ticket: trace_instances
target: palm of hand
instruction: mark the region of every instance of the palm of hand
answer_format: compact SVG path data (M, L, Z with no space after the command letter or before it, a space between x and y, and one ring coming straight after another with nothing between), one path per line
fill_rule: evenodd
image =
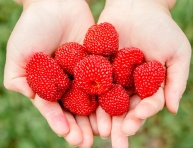
M106 6L99 19L99 23L102 22L109 22L113 24L117 30L119 34L120 45L119 48L128 47L136 47L140 48L143 52L145 56L146 61L156 60L162 63L167 68L166 79L164 84L159 89L156 94L141 101L138 96L133 96L131 99L131 106L130 110L127 114L120 117L112 117L112 124L110 119L105 123L112 127L111 134L113 147L118 147L120 144L124 147L128 147L127 139L124 135L133 135L139 128L147 118L155 114L159 111L164 107L165 103L170 112L176 113L178 107L179 101L185 89L189 68L190 58L191 54L190 53L191 49L189 43L187 39L183 33L177 25L171 18L169 11L164 7L162 5L148 6L148 4L138 3L136 7L134 2L132 6L125 5L120 2L116 4L116 1L112 1L112 3ZM104 133L104 137L110 133L109 129L103 130L99 128L99 133ZM107 116L104 112L103 117ZM97 114L97 118L99 118L99 114ZM99 127L102 127L99 122Z
M85 1L37 1L24 5L24 10L18 22L13 31L8 43L7 52L7 56L5 70L5 86L9 89L18 92L22 93L28 97L33 98L32 102L46 119L53 130L57 134L64 137L71 145L78 145L80 144L84 147L90 147L93 141L91 128L87 117L81 117L77 116L73 117L70 113L63 111L60 106L57 102L49 102L42 99L37 96L31 89L27 84L25 74L26 76L25 68L26 64L35 52L43 52L47 54L52 55L59 46L64 43L72 41L76 42L81 43L87 30L90 26L94 24L94 21L89 9ZM88 134L90 138L85 139Z
M128 135L135 133L141 125L143 120L153 115L163 108L165 101L168 108L171 112L176 112L180 98L184 90L188 73L188 68L190 56L189 45L187 39L171 18L168 11L161 7L145 7L141 5L137 8L133 9L125 6L117 7L119 5L112 7L106 7L100 17L99 22L109 22L113 24L117 30L120 36L120 48L133 46L141 49L144 53L147 60L158 60L167 67L167 76L165 85L159 89L155 95L141 101L138 96L131 97L131 109L127 114L120 117L113 117L111 122L111 118L99 108L96 113L98 130L102 137L107 137L111 132L113 145L118 147L121 145L127 147L127 138L121 133L123 132ZM5 86L9 89L20 92L25 95L32 98L35 96L33 102L47 120L51 127L56 133L61 135L69 133L65 138L70 144L75 145L82 143L82 147L89 147L92 143L92 132L87 117L80 117L76 116L75 119L68 113L62 111L58 103L50 103L43 100L34 94L26 83L25 72L25 66L31 55L35 52L41 51L48 54L53 54L56 48L63 43L70 41L75 41L81 43L87 30L94 22L91 14L87 6L83 1L63 3L51 2L34 2L33 5L27 6L15 28L9 41L7 53L7 58L5 72ZM85 140L85 136L88 138L90 134L90 139ZM65 129L62 127L71 127ZM180 71L177 69L181 67ZM106 131L104 126L107 127ZM132 128L127 127L132 126Z
M99 21L108 21L114 24L119 33L120 37L120 48L127 47L137 47L141 49L145 55L147 61L153 60L157 60L167 67L167 75L166 82L164 88L165 93L166 101L169 101L168 108L170 111L175 113L177 108L169 104L175 103L171 99L175 98L179 98L183 92L185 87L185 83L187 79L189 66L188 65L190 58L190 51L189 44L187 39L183 33L177 25L171 18L169 12L165 9L161 7L155 8L150 9L149 7L142 8L138 8L138 10L128 11L123 15L124 9L121 11L117 9L113 9L109 6L102 14ZM178 72L178 68L180 65L184 65L182 70ZM161 109L164 104L164 98L162 98ZM183 76L181 71L185 72L186 76ZM176 74L175 78L172 78L174 72ZM175 97L170 98L175 92ZM176 83L181 86L176 86L175 82ZM181 82L178 80L181 79ZM181 90L178 92L175 91ZM183 49L187 48L187 50ZM110 17L113 16L113 18ZM127 17L127 19L124 18Z
M35 96L30 89L26 84L25 80L25 68L26 64L29 59L33 54L33 53L41 51L50 55L54 53L58 46L65 42L72 41L80 42L81 43L85 33L89 26L93 24L93 20L86 5L83 3L77 4L79 3L73 4L74 3L66 4L53 2L50 4L51 2L35 2L37 3L32 4L25 9L16 26L10 38L8 43L7 58L7 64L6 64L8 72L5 71L6 75L5 76L5 85L11 89L22 93L29 97L33 98ZM74 12L69 18L68 13L70 7L69 5L79 5L81 4L85 7L84 11L76 8ZM17 84L20 82L22 86L25 86L24 89L20 88ZM77 14L83 17L78 19ZM65 8L67 4L68 6L69 7ZM13 67L11 68L7 66Z

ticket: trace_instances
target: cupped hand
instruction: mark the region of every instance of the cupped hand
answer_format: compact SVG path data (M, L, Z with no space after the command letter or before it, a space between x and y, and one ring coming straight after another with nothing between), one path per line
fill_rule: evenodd
M90 26L94 24L94 21L88 6L84 0L44 0L40 1L34 0L23 0L23 11L12 33L8 42L6 60L4 79L4 83L6 88L14 91L19 92L26 96L30 98L32 102L38 109L45 118L50 126L56 134L65 138L70 145L78 145L81 147L91 147L93 140L93 136L90 124L88 117L74 116L67 112L63 111L58 102L49 102L40 98L39 96L34 93L28 85L26 79L26 73L25 68L26 64L35 52L43 52L47 54L52 55L59 46L64 43L72 41L82 43L86 32Z
M165 81L156 93L152 96L139 101L139 97L135 96L131 98L131 104L135 104L128 113L122 116L110 118L103 110L99 108L96 113L99 134L103 137L112 136L112 142L113 148L119 147L121 144L121 148L128 147L128 143L127 136L132 135L137 131L144 121L146 119L152 116L163 109L164 105L166 105L169 111L175 114L178 109L180 99L186 87L187 78L188 78L191 54L191 47L185 35L175 22L172 20L169 9L173 7L175 1L171 0L170 1L160 0L118 0L120 1L112 0L108 0L104 9L97 23L106 22L112 23L115 27L119 34L119 42L120 40L119 48L128 47L138 47L144 53L146 61L156 60L162 63L166 69L166 76Z

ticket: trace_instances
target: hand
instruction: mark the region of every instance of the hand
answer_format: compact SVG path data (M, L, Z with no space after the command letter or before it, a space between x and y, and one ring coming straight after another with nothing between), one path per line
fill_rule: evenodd
M180 99L186 87L186 82L188 77L191 53L191 47L185 35L172 19L170 14L169 9L172 8L175 2L174 0L167 1L163 0L118 0L120 1L112 0L107 0L105 8L100 16L98 23L105 22L112 23L115 27L119 34L120 45L120 49L124 47L137 47L143 51L147 61L156 60L160 62L165 66L167 70L165 83L159 89L156 94L141 101L140 102L139 97L135 96L131 98L131 104L133 104L130 111L126 114L120 117L113 117L112 119L100 108L97 110L96 115L99 134L103 137L112 136L112 142L113 148L119 147L121 145L123 148L128 147L128 141L126 135L128 136L134 134L148 117L150 117L162 110L165 104L170 112L177 113Z
M24 8L23 12L12 33L8 43L7 50L7 55L6 59L5 72L4 83L6 88L14 91L19 92L30 98L32 102L38 109L45 118L50 126L56 134L64 137L70 145L78 145L83 148L87 147L91 147L93 140L93 136L92 131L88 117L75 116L75 117L71 114L62 110L58 102L49 102L38 97L31 89L28 85L26 81L26 76L25 67L31 56L36 52L43 52L47 54L52 55L59 46L60 45L66 42L74 41L77 42L82 43L86 32L90 26L94 24L94 21L87 4L84 0L44 0L40 1L32 0L24 0L22 1Z

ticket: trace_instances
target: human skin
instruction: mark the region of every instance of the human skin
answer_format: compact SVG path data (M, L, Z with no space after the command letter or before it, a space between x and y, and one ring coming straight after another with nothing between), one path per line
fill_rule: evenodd
M175 0L107 0L106 5L99 19L98 23L103 22L109 22L113 24L119 33L120 46L119 48L132 46L140 48L144 53L147 60L159 60L167 69L167 75L165 83L159 89L156 94L141 101L141 99L136 95L131 98L131 107L128 113L121 116L112 118L99 107L96 112L87 117L75 116L74 118L70 113L62 111L58 103L52 103L39 98L29 87L26 82L25 73L25 66L30 57L36 52L40 51L52 55L58 46L65 42L74 41L81 43L88 28L94 24L93 18L87 4L82 0L44 0L40 1L36 0L21 0L24 6L24 10L18 22L13 31L8 43L4 82L6 87L11 90L19 92L31 98L32 102L39 110L48 122L50 126L56 134L64 137L70 145L79 145L84 148L91 147L93 140L93 133L96 135L100 134L101 137L105 138L111 135L113 148L128 147L128 140L127 136L135 134L147 118L152 116L162 109L165 103L170 112L175 113L177 112L179 101L186 87L186 81L188 76L191 51L190 45L186 37L177 25L172 19L169 10L174 6Z
M101 137L105 138L111 135L112 143L112 148L118 148L120 147L125 148L129 147L128 140L128 136L134 135L144 122L148 118L154 115L161 110L162 110L165 105L171 113L176 114L178 109L180 100L185 89L189 72L191 53L191 47L189 42L185 35L172 18L169 10L172 9L176 1L174 0L107 0L105 7L100 16L98 23L105 22L112 23L115 27L119 34L119 49L126 47L138 47L144 53L146 61L156 60L162 63L166 69L166 76L165 81L155 94L142 100L136 95L131 98L131 107L129 112L121 116L112 118L99 107L96 112L96 118L98 129L97 129Z
M74 116L68 112L62 110L58 102L50 102L40 98L38 95L34 93L28 85L26 81L26 73L25 68L26 64L35 52L43 52L51 56L59 46L63 43L73 41L82 44L86 32L90 26L94 24L94 20L87 4L84 0L38 0L22 0L21 2L23 6L23 11L9 39L7 47L6 61L4 79L4 84L7 89L22 93L24 95L30 98L32 102L37 108L47 121L50 126L55 133L60 136L63 136L70 145L84 147L82 148L89 147L93 144L93 134L88 117L78 116Z

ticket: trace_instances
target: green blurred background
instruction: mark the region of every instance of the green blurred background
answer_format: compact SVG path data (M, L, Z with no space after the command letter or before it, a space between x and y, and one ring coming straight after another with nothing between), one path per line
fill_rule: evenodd
M57 137L51 130L45 120L27 98L17 93L6 90L3 85L3 78L5 59L7 41L14 26L22 11L22 7L10 0L0 0L0 148L66 148L70 148L63 138ZM190 76L189 76L187 88L183 96L180 106L178 114L176 115L171 114L165 109L155 116L150 118L134 137L129 138L131 148L193 148L193 68L193 59L191 62ZM193 0L178 0L176 6L172 11L172 15L174 19L184 31L193 46ZM96 20L104 6L105 2L104 0L94 0L90 3L90 7ZM104 140L98 137L95 137L95 142L92 148L111 148L110 139Z

